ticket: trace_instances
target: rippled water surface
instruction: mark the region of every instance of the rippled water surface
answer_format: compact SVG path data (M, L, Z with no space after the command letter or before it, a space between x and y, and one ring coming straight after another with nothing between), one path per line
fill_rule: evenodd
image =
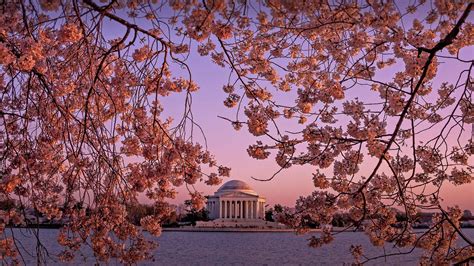
M306 240L310 235L301 236L290 233L254 233L232 232L164 232L158 240L160 247L155 251L156 258L154 262L143 263L143 265L344 265L350 265L353 261L349 251L350 245L362 245L366 254L371 256L384 255L384 249L371 246L369 240L363 233L355 232L339 233L334 242L319 249L308 248ZM40 235L51 256L48 263L52 265L58 264L54 256L62 250L56 242L56 236L59 230L49 229L40 230ZM412 254L376 260L368 263L374 265L416 265L420 250L415 250ZM35 238L23 229L14 229L15 236L23 241L26 250L33 251L35 246ZM95 263L95 259L91 255L90 250L84 248L82 256L77 258L73 264L80 265L90 265ZM25 254L24 257L27 264L36 264L36 259ZM466 234L474 239L474 229L465 229ZM386 245L385 250L387 254L398 251ZM116 265L114 261L109 265Z

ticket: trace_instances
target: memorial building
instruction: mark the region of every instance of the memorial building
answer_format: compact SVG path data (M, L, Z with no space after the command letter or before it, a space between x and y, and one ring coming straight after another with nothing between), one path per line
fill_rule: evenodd
M285 228L285 226L275 222L265 221L266 198L260 195L256 192L245 182L238 180L230 180L221 186L213 195L207 196L207 203L206 207L210 220L206 222L200 221L195 225L198 227L229 228L243 228L274 229Z
M207 207L210 219L215 219L230 220L228 219L249 220L264 219L265 215L265 205L266 199L258 194L245 182L238 180L231 180L222 185L212 196L208 196Z

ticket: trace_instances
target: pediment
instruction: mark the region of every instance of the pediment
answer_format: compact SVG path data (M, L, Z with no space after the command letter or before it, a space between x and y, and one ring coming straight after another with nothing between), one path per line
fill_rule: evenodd
M219 195L217 195L221 198L252 198L258 198L258 196L249 193L241 192L226 192Z

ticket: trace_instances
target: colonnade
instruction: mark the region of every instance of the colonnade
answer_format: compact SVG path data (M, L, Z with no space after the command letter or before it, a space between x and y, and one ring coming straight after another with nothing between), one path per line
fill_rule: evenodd
M264 212L265 207L263 202L255 200L219 200L219 218L224 219L263 219L265 211Z

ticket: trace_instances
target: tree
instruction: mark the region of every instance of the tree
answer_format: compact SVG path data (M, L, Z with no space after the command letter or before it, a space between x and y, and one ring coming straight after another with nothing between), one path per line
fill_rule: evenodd
M273 208L271 208L265 211L265 221L267 221L274 222L273 213L274 212Z
M464 210L461 218L459 219L462 220L469 220L473 218L472 212L469 210Z
M179 227L178 220L179 217L178 216L176 212L177 211L172 211L170 215L167 217L165 219L162 224L163 227Z
M448 183L463 185L473 181L472 167L469 163L474 147L465 128L474 121L472 70L473 62L463 51L473 45L472 2L459 0L453 1L437 0L401 6L395 1L231 1L213 0L193 1L171 0L167 2L131 0L79 1L57 0L21 1L10 0L0 5L0 107L1 198L18 199L21 204L30 204L48 218L62 217L69 221L57 240L66 248L61 259L72 260L76 249L88 241L98 259L105 262L112 257L130 263L150 258L154 245L143 237L140 228L127 221L127 207L144 194L157 206L155 214L141 219L142 228L158 236L161 228L159 222L171 212L166 200L175 196L174 188L185 184L189 188L193 209L202 209L205 198L191 187L197 182L204 181L210 185L218 185L231 169L218 164L208 151L192 139L195 124L191 111L192 93L199 90L185 61L193 45L197 44L197 53L230 70L229 81L223 88L228 95L224 102L225 107L237 107L235 118L226 118L237 131L245 125L258 141L247 149L249 156L259 160L268 159L272 153L280 169L268 178L255 179L270 180L289 167L303 165L311 167L315 188L313 195L299 198L294 212L277 215L285 222L302 230L308 216L326 229L338 211L350 213L351 228L359 228L368 220L365 230L374 245L392 242L398 247L421 247L425 252L422 259L441 263L462 259L472 252L472 241L459 230L460 208L441 206L440 189ZM163 115L162 98L178 92L185 93L184 114L174 122ZM416 235L412 229L417 210L439 210L426 234ZM6 259L19 259L13 238L4 237L0 243ZM331 231L325 229L321 238L311 238L310 245L317 246L332 241ZM443 75L439 70L441 62L457 64L456 75ZM397 213L392 207L400 208L407 216L401 228L392 227ZM1 220L21 221L23 213L11 209ZM352 247L356 260L362 258L361 247ZM461 238L468 244L464 247L457 247L455 238ZM115 35L105 29L116 26L122 33ZM89 212L74 207L78 203L88 206ZM173 70L182 67L186 73L182 75Z
M154 206L147 205L143 204L139 204L137 203L126 207L128 208L127 209L127 220L129 220L132 224L136 225L140 225L141 223L141 219L148 216L153 216L155 212L154 210Z
M275 216L278 216L284 213L285 212L285 208L288 208L276 203L273 207L273 208L268 209L265 213L265 220L275 222Z
M184 222L189 222L192 224L191 225L195 226L197 221L209 221L209 214L207 210L203 208L199 209L195 208L192 203L190 199L185 201L186 209L186 215L180 220Z
M15 200L9 199L1 201L0 202L0 210L7 211L17 208L18 204Z

